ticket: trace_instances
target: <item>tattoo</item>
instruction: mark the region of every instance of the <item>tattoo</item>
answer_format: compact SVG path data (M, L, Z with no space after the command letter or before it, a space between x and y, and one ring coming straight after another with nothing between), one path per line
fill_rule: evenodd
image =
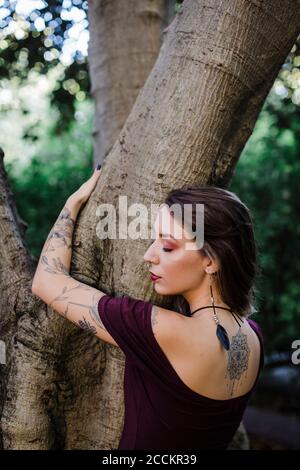
M156 323L157 325L158 321L156 317L157 317L158 313L158 309L155 305L152 307L151 316L151 320L152 328Z
M71 249L72 247L71 241L72 241L73 230L75 225L75 220L70 217L70 211L67 207L63 207L62 211L52 229L47 238L45 246L45 252L55 251L57 248L64 247Z
M96 334L96 328L93 326L83 317L83 320L79 320L79 322L78 323L81 328L94 334Z
M53 265L49 264L48 259L45 255L42 255L41 260L41 264L46 265L45 271L46 271L52 274L60 274L69 275L69 271L58 256L56 259L52 257Z
M84 291L88 290L92 291L92 288L79 282L79 283L68 289L65 285L63 288L61 294L53 299L49 304L51 308L55 309L55 307L52 307L52 304L57 301L66 301L66 309L62 315L66 318L68 318L68 309L70 305L74 305L79 306L87 310L91 320L95 322L101 329L107 331L105 327L102 322L98 312L99 295L97 293L93 293L92 304L84 304L77 302L71 302L69 299L69 293L74 290L80 290ZM82 327L83 322L81 320L78 324ZM86 326L85 329L89 329ZM94 326L90 328L95 328ZM94 332L96 332L96 328Z
M247 337L239 327L238 333L232 337L230 348L228 352L228 362L226 379L229 377L231 389L231 395L233 395L233 391L235 382L239 380L244 372L247 371L249 359L250 351L247 341Z

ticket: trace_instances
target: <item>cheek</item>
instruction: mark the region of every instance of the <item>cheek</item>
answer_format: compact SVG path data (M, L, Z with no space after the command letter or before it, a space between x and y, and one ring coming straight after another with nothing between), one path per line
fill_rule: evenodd
M195 254L191 254L181 253L174 257L167 263L166 268L168 270L176 273L176 278L181 280L181 282L186 278L190 280L195 279L199 279L203 270L201 270L201 266L198 258Z
M182 284L183 281L190 272L191 269L189 265L186 261L185 257L179 254L173 256L168 258L165 258L164 263L164 272L167 276L169 281L173 284L177 283Z

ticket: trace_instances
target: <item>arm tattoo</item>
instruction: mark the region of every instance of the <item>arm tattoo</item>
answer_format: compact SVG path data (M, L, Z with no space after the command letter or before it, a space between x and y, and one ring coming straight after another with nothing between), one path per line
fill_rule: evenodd
M46 240L45 252L55 251L55 249L62 247L66 247L69 249L73 248L71 244L74 226L75 226L75 222L70 216L70 210L66 207L64 207L54 226L51 231Z
M81 319L78 323L81 328L94 334L96 334L96 328L89 323L84 316L82 321Z
M63 316L68 319L68 309L70 305L76 305L86 309L88 314L89 314L90 320L94 321L101 329L107 331L105 327L102 322L98 312L98 307L99 297L97 293L93 294L92 304L84 304L76 302L71 302L69 299L69 295L70 291L76 290L80 291L93 290L90 286L79 283L71 288L63 287L61 294L53 299L49 305L51 307L54 309L56 308L51 305L57 301L66 301L66 307ZM96 329L83 317L83 322L81 319L78 323L79 326L84 329L96 333Z
M151 315L151 319L152 329L154 325L158 323L157 317L158 313L158 309L155 305L152 308Z
M52 257L53 265L49 264L48 259L45 255L42 255L41 260L41 264L42 264L46 266L45 271L46 271L52 274L60 274L69 275L69 271L58 256L56 259Z

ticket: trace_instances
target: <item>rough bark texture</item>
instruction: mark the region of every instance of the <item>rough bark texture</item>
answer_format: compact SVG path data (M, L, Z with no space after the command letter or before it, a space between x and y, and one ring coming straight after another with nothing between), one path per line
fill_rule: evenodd
M0 448L19 449L99 448L101 430L110 419L110 400L115 399L122 404L123 390L112 389L109 376L105 373L106 355L101 341L81 331L55 313L31 294L31 282L36 263L29 254L23 241L27 224L18 217L3 165L3 153L1 153L0 180L0 284L1 288L0 307L0 339L6 346L6 364L0 364ZM103 107L110 125L103 125L102 141L109 147L123 124L138 92L158 55L160 44L160 32L167 24L170 10L162 0L139 2L137 10L135 2L90 2L92 39L94 46L94 73L101 73L97 79L104 85L103 79L108 80L102 95L95 84L95 92L98 100L103 100ZM93 263L93 271L78 278L96 287L99 274L99 265ZM92 222L85 235L92 240L91 231L94 227ZM104 43L97 43L97 30ZM100 64L96 61L107 56L107 61ZM91 243L88 249L90 253L96 251ZM102 149L96 155L97 161ZM102 397L102 403L95 397Z
M128 203L162 203L168 190L186 183L205 182L224 186L228 184L241 151L251 133L258 113L279 69L300 31L300 2L293 0L268 2L244 0L225 2L209 0L185 0L182 14L178 14L166 33L158 58L150 74L133 107L134 98L123 104L122 118L112 131L106 131L101 150L96 152L96 159L103 158L114 142L95 191L80 215L75 230L71 276L116 296L122 293L168 306L172 306L172 299L154 296L143 260L147 240L99 240L96 233L97 217L96 210L98 203L111 202L118 206L118 195L128 195ZM7 188L1 179L0 217L1 281L1 338L8 340L8 362L6 367L0 366L2 374L1 387L3 409L1 423L4 448L9 449L109 449L117 447L123 424L123 389L124 355L117 347L102 342L68 322L41 303L34 301L29 288L33 265L22 241L20 225L7 195ZM97 116L95 129L102 132L103 120L116 115L117 103L96 104ZM103 100L103 92L96 91L100 62L90 67L95 99ZM107 89L107 72L102 80L107 94L117 101L118 95ZM118 139L114 140L125 119L125 108L131 111ZM97 3L107 7L108 3L90 1L90 18ZM158 32L157 17L155 13L150 30ZM91 43L98 28L91 27ZM142 76L132 86L138 83L142 86Z
M27 374L26 365L34 368L37 364L37 354L34 347L34 339L24 334L23 327L28 320L33 323L38 314L38 306L30 291L31 280L34 272L34 262L28 252L23 240L26 223L18 216L3 164L3 153L1 149L0 160L0 257L1 262L0 277L1 292L0 301L0 338L6 346L6 363L0 365L0 412L2 416L0 434L1 440L0 445L2 449L5 431L2 436L2 429L10 429L9 444L14 444L26 434L25 442L30 442L34 435L40 429L35 427L36 422L34 418L30 421L30 416L38 416L39 400L33 401L33 393L29 393L32 398L31 405L36 410L28 409L27 391L29 387L34 384L33 373ZM43 377L38 376L37 380L42 388ZM47 355L45 350L41 353Z
M110 202L118 206L118 195L128 195L128 204L140 201L149 207L152 202L161 203L169 189L188 183L205 182L226 187L230 180L240 153L252 131L257 117L282 63L292 47L299 33L300 2L287 2L239 1L226 2L185 0L182 14L178 14L165 35L159 56L125 123L104 167L98 190L90 204ZM158 299L148 281L147 272L143 259L146 243L142 240L112 240L104 243L98 240L99 250L106 253L98 285L108 293L125 293L134 297L148 299L166 306L172 305L172 299ZM121 412L123 402L114 401L111 405L109 420L103 429L101 448L113 448L117 446L122 426ZM106 348L108 362L105 371L120 398L123 378L119 369L122 353L107 343ZM83 246L81 251L74 253L73 263L77 270L80 264L82 253L87 251Z
M161 31L169 12L166 0L110 0L89 0L89 28L90 32L89 51L89 66L91 81L91 93L95 101L96 109L93 134L94 140L94 162L102 162L111 149L134 103L136 98L156 60L161 42Z

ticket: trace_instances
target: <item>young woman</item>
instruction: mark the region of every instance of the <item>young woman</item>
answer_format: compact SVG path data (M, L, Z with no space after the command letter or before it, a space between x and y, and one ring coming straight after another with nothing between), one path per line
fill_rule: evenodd
M59 313L80 327L89 331L105 341L121 348L126 357L124 384L125 408L125 422L118 449L169 450L226 449L241 422L246 406L255 388L263 362L263 339L258 325L247 317L252 313L254 300L254 282L257 271L256 259L257 255L252 223L249 211L236 195L221 188L206 186L192 186L171 191L166 198L165 204L158 212L155 224L155 238L143 256L148 265L155 290L160 295L175 296L188 306L187 312L164 309L150 302L126 296L114 297L76 280L69 275L72 250L72 235L77 214L92 192L102 171L96 169L91 178L69 197L45 243L33 281L32 292ZM171 209L172 204L192 204L194 208L197 203L204 205L204 244L198 249L186 249L191 240L187 225L195 230L195 211L190 212L191 220L182 222Z

